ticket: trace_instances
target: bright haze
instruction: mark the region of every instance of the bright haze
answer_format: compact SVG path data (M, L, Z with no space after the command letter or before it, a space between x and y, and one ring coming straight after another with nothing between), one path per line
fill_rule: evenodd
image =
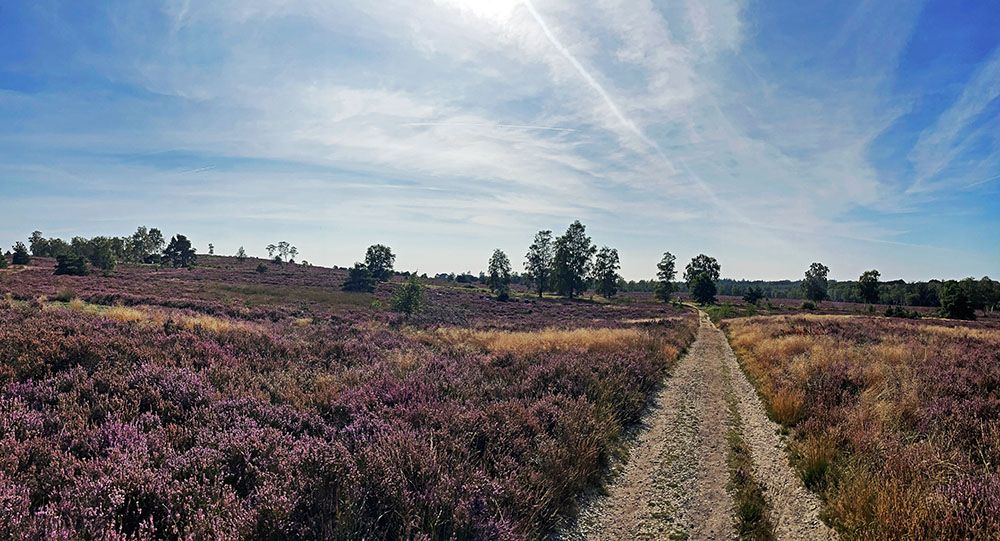
M619 248L625 278L650 278L663 251L676 253L681 265L702 251L719 259L724 277L798 278L813 260L825 262L836 279L854 279L865 269L878 268L885 280L1000 275L1000 9L995 2L802 2L503 0L174 1L90 2L42 0L3 3L0 7L0 237L8 244L39 228L48 236L125 235L141 224L188 235L202 252L213 242L218 253L231 254L242 245L258 256L269 243L287 239L315 264L350 265L374 242L389 244L398 255L397 267L431 273L483 269L494 247L505 250L518 268L536 230L563 231L574 218L584 222L595 243Z

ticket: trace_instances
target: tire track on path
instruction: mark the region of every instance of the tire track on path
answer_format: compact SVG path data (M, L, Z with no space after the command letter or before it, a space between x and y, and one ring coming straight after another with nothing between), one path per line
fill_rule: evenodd
M818 499L806 490L789 464L776 424L768 419L756 393L743 373L725 336L709 319L705 312L700 312L700 324L697 338L657 395L642 427L630 447L628 461L615 467L605 495L595 495L584 503L576 523L558 538L576 540L660 539L724 540L736 538L733 500L728 491L727 435L733 421L728 408L730 398L735 398L742 423L742 436L753 456L755 474L770 505L776 538L797 540L836 539L833 531L820 521Z

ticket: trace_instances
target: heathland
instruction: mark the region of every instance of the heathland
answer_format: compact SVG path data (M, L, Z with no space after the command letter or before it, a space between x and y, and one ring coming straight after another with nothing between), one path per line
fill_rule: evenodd
M814 300L761 298L750 285L742 298L715 296L719 263L702 254L688 266L680 297L701 296L702 306L677 302L673 255L665 254L654 291L620 293L617 251L593 248L579 223L554 242L540 231L529 253L530 280L514 280L506 254L494 252L488 275L422 277L392 272L392 252L378 244L351 270L289 262L292 247L284 242L273 259L197 255L181 235L151 264L147 250L121 264L104 265L116 239L82 239L44 256L29 257L24 245L0 275L0 535L16 539L534 539L552 536L605 538L624 535L812 539L997 538L1000 528L1000 325L989 280L940 283L941 305L978 321L941 320L947 310L828 301L825 265L810 266L806 282L823 288Z
M259 273L260 260L200 257L198 267L121 266L111 275L53 276L54 260L36 257L29 265L0 271L0 286L6 294L0 314L0 531L22 538L446 538L524 539L541 536L573 508L577 495L599 482L607 462L622 451L624 429L639 418L647 402L693 337L698 322L691 311L667 304L646 302L613 304L520 297L500 303L482 289L437 282L426 285L424 309L410 318L385 310L399 281L380 285L374 294L341 292L345 270L271 264Z

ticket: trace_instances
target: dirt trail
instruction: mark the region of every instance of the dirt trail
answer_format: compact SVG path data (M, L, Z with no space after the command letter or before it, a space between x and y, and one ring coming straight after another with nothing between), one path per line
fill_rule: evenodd
M723 333L702 312L697 339L659 393L640 433L631 447L629 460L615 472L606 496L596 496L583 506L577 525L560 537L567 539L608 540L631 539L732 539L736 538L732 499L726 488L729 478L726 436L733 419L727 408L729 398L735 396L742 421L743 437L754 459L756 477L764 487L778 539L835 539L833 532L818 519L818 500L804 489L788 463L776 425L767 418L755 392L743 374Z

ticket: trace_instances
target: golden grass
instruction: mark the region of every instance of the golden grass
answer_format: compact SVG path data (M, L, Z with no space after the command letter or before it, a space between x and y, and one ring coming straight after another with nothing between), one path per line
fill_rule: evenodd
M66 306L68 309L83 313L93 314L122 322L155 326L161 326L170 321L182 329L194 331L202 331L217 334L222 334L234 331L252 328L254 324L206 315L193 315L170 313L154 310L119 305L107 306L88 303L78 298L72 298Z
M952 327L937 325L921 325L919 328L921 332L937 335L950 338L962 339L969 338L979 340L1000 341L1000 329L990 329L963 327L962 326Z
M742 365L762 394L774 419L786 426L796 425L790 447L804 483L821 493L826 501L824 513L847 539L927 539L960 538L943 519L955 504L944 501L939 489L970 459L965 448L955 447L950 433L940 433L922 440L913 438L914 427L928 401L921 368L961 342L969 340L1000 346L1000 329L913 323L845 316L808 315L763 317L726 321L724 325ZM823 324L837 318L837 325L852 317L851 325L879 325L859 340L824 334ZM990 431L980 441L1000 441L1000 427L994 423L982 428ZM836 393L854 393L838 405ZM824 398L822 408L809 401Z
M785 387L772 394L770 399L771 411L773 416L776 421L784 425L789 426L793 425L800 419L805 401L805 393L802 389Z
M141 322L150 320L149 314L138 309L116 305L99 312L97 312L104 316L118 321L127 322Z
M623 348L631 347L651 341L651 337L638 329L586 328L569 330L557 329L548 329L532 332L498 331L494 330L484 331L460 328L440 328L433 331L417 331L413 333L414 337L427 344L457 347L471 347L491 352L510 353L523 356L541 353L562 352L577 352L612 351Z

